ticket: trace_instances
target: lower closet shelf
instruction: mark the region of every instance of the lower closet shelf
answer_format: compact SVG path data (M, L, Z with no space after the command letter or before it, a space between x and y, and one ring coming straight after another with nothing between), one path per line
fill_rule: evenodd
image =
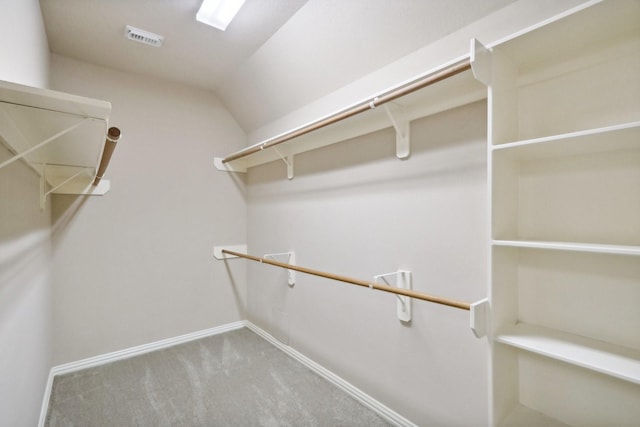
M502 331L496 336L495 341L539 354L634 383L640 384L640 351L560 331L539 326L521 323Z
M569 427L569 425L557 420L542 413L529 408L526 406L519 404L514 407L514 408L500 424L502 426L537 427L541 426L550 427Z

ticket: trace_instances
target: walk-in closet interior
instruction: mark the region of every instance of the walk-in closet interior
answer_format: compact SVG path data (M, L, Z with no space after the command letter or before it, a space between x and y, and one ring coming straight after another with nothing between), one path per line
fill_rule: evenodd
M222 425L291 426L638 426L640 413L640 0L406 0L245 0L231 24L209 23L201 0L1 0L0 9L0 426Z

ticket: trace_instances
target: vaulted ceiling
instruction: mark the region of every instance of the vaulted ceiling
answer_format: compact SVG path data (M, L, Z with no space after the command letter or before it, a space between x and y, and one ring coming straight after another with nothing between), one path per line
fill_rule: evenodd
M512 0L248 0L225 33L194 20L201 0L40 0L51 52L107 67L187 84L216 92L247 133L291 110L310 102L449 34L515 1ZM165 36L164 46L157 48L130 41L123 36L126 24Z

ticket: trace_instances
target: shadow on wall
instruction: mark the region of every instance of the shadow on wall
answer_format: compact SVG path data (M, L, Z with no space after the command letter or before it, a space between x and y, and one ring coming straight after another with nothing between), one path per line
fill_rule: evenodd
M51 268L50 207L40 211L39 202L40 183L38 175L21 161L11 164L0 170L0 350L0 425L35 425L39 408L51 361ZM0 161L10 157L11 153L0 144Z
M229 264L227 259L225 259L224 264L231 286L236 305L238 307L239 313L242 319L247 319L246 306L242 293L239 290L240 286L238 281L235 277L232 269Z
M50 256L49 209L39 210L39 191L40 185L38 175L22 162L16 162L0 170L0 313L6 314L15 301L20 301L19 293L29 292L24 285L32 282L29 277L40 277L44 269L48 266ZM12 154L0 144L0 161L10 158Z
M90 197L89 196L75 195L55 195L55 202L52 198L50 202L52 206L52 237L55 239L63 235L65 231L69 228L75 216Z

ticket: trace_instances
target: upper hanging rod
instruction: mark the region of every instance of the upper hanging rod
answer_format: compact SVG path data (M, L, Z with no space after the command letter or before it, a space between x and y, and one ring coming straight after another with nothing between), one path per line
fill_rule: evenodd
M391 90L372 99L340 111L332 115L263 142L258 143L232 154L222 159L222 163L227 163L232 161L288 141L295 138L343 120L389 102L465 71L471 69L471 58L466 58L444 69L422 77L396 89Z
M383 291L431 302L469 311L471 307L471 303L462 302L426 294L410 290L397 288L392 286L356 279L303 267L254 256L225 249L222 249L222 253L247 259L283 268L330 279Z

